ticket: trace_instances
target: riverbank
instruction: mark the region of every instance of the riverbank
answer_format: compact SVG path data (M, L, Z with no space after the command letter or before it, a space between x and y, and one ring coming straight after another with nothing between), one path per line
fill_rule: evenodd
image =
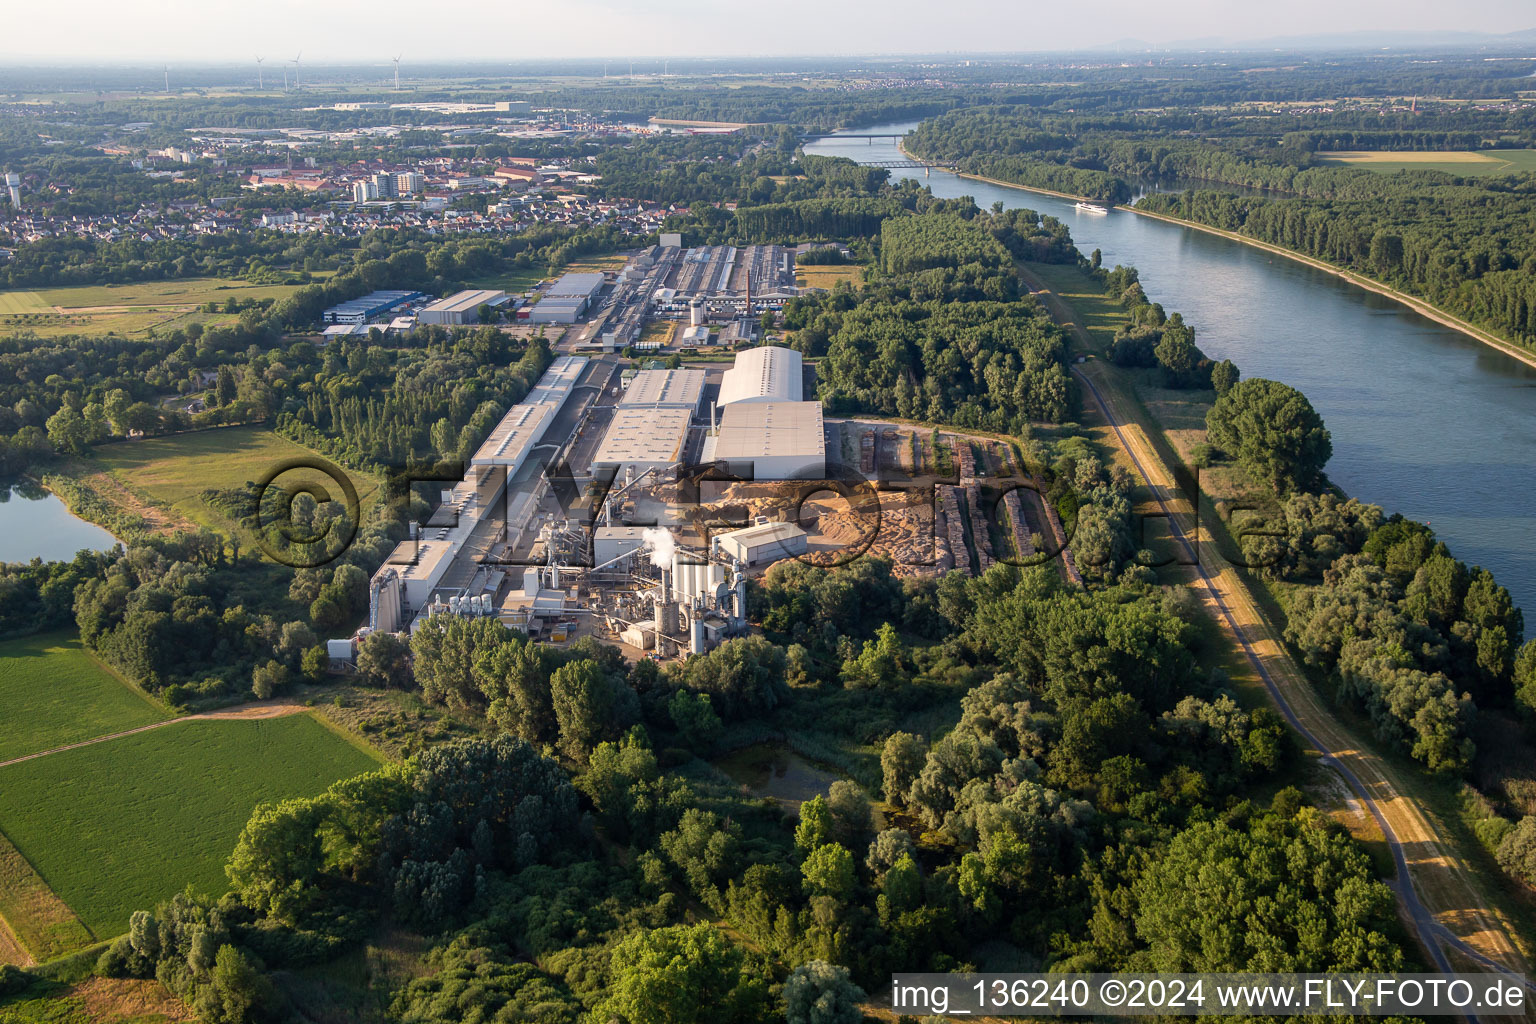
M1368 278L1294 251L1233 232L1180 218L1127 206L1125 210L1140 216L1194 229L1263 250L1328 273L1364 290L1389 298L1425 317L1468 336L1532 367L1536 367L1536 355L1420 299Z
M1303 254L1240 234L1193 221L1140 209L1130 204L1115 207L1147 218L1197 230L1272 253L1325 272L1361 289L1390 299L1423 316L1536 369L1536 354L1519 347L1423 300L1366 277ZM957 177L997 186L1075 201L1098 201L1085 197L964 172L954 171ZM906 151L903 140L898 140L897 149L910 159L922 160Z

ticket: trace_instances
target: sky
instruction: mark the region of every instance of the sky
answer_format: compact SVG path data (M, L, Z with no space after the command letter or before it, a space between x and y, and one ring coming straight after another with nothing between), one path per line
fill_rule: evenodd
M204 64L248 60L260 55L275 65L302 51L305 63L364 63L413 60L580 57L795 55L1073 50L1130 38L1161 46L1194 40L1250 41L1282 36L1370 31L1507 33L1536 27L1536 6L1529 0L1158 0L750 0L728 4L714 0L548 0L538 3L473 0L377 0L356 4L303 0L75 0L59 3L0 0L7 24L26 28L0 36L0 58L8 63L181 61Z

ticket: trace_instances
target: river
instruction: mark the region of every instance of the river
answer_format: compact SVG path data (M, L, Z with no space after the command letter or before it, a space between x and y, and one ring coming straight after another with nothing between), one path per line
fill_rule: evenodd
M1079 213L1072 201L959 177L947 172L897 169L892 176L915 178L943 197L972 196L983 209L1000 199L1008 207L1028 207L1066 222L1083 253L1100 248L1105 265L1135 264L1148 296L1195 326L1199 347L1214 359L1231 358L1245 376L1274 378L1302 390L1326 420L1335 450L1326 472L1348 494L1430 524L1458 559L1490 569L1523 609L1536 605L1536 369L1326 272L1217 236L1117 209L1107 216ZM831 140L809 143L806 151L868 162L904 159L892 140ZM912 123L857 129L857 134L909 131Z
M74 516L60 498L34 483L0 483L0 563L23 563L39 557L46 561L69 561L81 550L110 550L120 542L111 534L98 526Z

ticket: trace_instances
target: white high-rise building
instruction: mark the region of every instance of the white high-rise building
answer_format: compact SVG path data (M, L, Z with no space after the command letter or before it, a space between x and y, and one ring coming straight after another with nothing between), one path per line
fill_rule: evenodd
M422 192L424 185L424 177L418 172L402 172L394 174L392 183L395 195L412 195Z
M353 183L353 199L355 203L362 204L377 198L377 190L372 180L363 180Z

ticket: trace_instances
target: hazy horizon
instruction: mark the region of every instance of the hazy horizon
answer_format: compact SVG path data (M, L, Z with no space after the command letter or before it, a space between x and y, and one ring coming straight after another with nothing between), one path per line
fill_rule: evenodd
M1536 22L1528 0L1470 0L1453 8L1417 0L1299 0L1281 7L1235 9L1219 0L1173 0L1150 10L1144 2L1112 0L1096 5L1091 26L1066 6L1028 10L991 0L960 0L940 6L897 0L878 6L841 0L791 0L752 9L761 16L744 18L743 8L683 0L658 0L641 11L605 0L571 0L557 8L487 8L457 0L424 7L387 0L367 5L366 16L350 10L279 0L260 6L226 0L170 0L145 7L86 0L78 5L31 5L26 10L27 31L0 42L0 59L13 64L164 61L208 64L250 61L263 54L274 71L300 51L306 64L367 64L403 55L403 63L419 62L641 57L747 57L1072 52L1130 40L1156 47L1175 45L1225 46L1276 39L1380 32L1383 43L1407 33L1498 34L1525 31Z

